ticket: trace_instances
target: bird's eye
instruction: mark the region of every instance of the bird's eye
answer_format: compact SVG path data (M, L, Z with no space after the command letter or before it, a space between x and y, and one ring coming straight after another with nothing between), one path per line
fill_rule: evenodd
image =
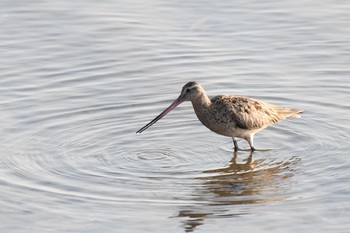
M186 89L187 94L189 91L190 93L190 89Z

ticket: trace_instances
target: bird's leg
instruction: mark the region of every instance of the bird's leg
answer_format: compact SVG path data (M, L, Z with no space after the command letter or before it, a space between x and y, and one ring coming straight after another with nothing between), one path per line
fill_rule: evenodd
M239 149L238 144L234 137L232 137L234 145L234 151L238 151Z
M255 151L255 149L253 143L254 139L253 141L254 135L255 134L250 134L249 136L244 139L249 143L251 150L251 151Z

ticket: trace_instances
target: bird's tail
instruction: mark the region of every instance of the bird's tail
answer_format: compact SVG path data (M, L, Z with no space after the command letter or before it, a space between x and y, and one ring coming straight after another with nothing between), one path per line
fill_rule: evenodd
M284 112L282 113L286 115L286 118L300 118L301 116L299 114L305 111L301 109L286 108L282 110Z

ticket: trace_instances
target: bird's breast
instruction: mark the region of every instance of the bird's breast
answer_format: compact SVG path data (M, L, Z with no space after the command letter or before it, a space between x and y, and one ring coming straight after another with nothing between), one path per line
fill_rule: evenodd
M218 113L212 109L208 108L200 108L197 106L193 106L198 119L199 119L202 124L212 131L218 134L231 137L232 133L232 129L233 130L235 126L233 122L228 119L230 118L226 116Z

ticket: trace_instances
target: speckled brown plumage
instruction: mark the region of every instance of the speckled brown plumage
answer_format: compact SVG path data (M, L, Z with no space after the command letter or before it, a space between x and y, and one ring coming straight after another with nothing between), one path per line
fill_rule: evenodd
M151 122L139 130L137 133L140 133L149 127L178 105L184 101L191 101L196 114L201 123L211 130L221 135L232 137L236 151L238 148L237 143L235 139L236 137L245 139L249 144L252 150L254 150L253 142L253 138L255 134L270 125L290 117L299 117L298 113L302 113L302 110L282 107L248 97L240 96L235 96L219 95L211 99L206 95L205 91L199 83L193 82L189 82L183 87L180 95L177 100Z

